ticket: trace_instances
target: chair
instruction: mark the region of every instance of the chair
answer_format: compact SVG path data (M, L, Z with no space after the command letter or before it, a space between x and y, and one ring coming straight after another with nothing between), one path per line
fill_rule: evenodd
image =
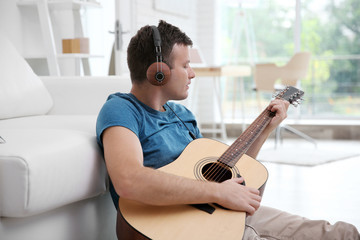
M287 86L296 86L299 80L307 76L311 55L312 54L309 52L298 52L293 56L285 66L281 67L280 66L281 72L281 84Z
M298 52L283 66L278 66L274 63L256 64L254 67L254 75L255 89L257 93L258 103L259 107L261 106L260 101L260 92L273 92L282 89L286 86L297 86L299 80L305 77L308 71L311 53L307 52ZM280 79L281 80L280 85L276 84L276 81Z
M310 63L311 53L307 52L298 52L283 66L278 66L273 63L259 64L255 64L254 69L254 76L255 90L257 95L258 107L261 112L261 103L260 92L271 92L273 93L284 88L286 86L296 86L299 84L299 80L305 77L308 71L309 63ZM287 125L282 124L275 130L275 147L276 149L279 140L282 140L282 130L285 130L301 137L311 142L316 146L315 140L303 133ZM280 80L280 84L281 85L277 84L277 80Z
M260 92L264 92L273 93L276 91L275 84L276 80L280 79L281 73L280 75L281 68L276 65L273 63L267 63L265 64L255 64L253 72L254 74L254 78L255 88L258 105L259 112L260 111L262 111L261 96Z

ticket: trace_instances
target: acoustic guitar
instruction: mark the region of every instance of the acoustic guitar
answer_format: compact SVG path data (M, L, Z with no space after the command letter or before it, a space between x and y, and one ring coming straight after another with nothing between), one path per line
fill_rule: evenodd
M147 205L126 199L120 198L119 203L117 230L119 239L126 240L132 239L181 240L198 239L215 240L224 239L229 240L234 239L238 240L242 238L245 226L246 213L242 212L229 210L212 203L190 205L156 206ZM245 154L248 149L270 122L275 113L265 109L231 146L222 143L215 140L204 138L197 139L191 142L184 150L177 160L159 169L161 171L201 181L212 181L221 182L236 177L243 176L245 185L251 187L259 189L262 196L268 176L267 169L261 163ZM286 100L296 106L305 92L292 87L288 87L274 97Z

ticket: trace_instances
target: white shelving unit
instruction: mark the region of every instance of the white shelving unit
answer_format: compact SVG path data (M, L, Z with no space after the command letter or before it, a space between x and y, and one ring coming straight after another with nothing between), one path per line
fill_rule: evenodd
M89 58L96 57L102 57L101 55L85 54L80 54L76 53L72 54L65 54L57 52L57 44L61 44L62 39L55 39L51 17L52 11L59 10L68 10L72 11L74 21L72 25L66 27L72 27L78 37L84 37L84 33L80 13L80 9L93 8L101 8L101 4L95 1L87 0L79 1L81 0L18 0L16 4L20 7L36 7L39 19L42 37L44 42L45 54L40 53L38 54L32 54L23 56L28 59L41 59L45 58L47 60L49 75L54 76L58 76L62 75L59 64L59 60L69 59L74 60L75 67L75 71L74 75L80 75L81 69L80 70L82 64L84 75L91 75L91 70L89 64Z

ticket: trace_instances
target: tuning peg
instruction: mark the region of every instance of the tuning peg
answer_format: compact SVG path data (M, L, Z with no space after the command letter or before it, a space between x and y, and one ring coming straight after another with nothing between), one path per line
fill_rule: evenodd
M295 101L291 103L294 107L298 107L299 103L296 101Z
M277 90L272 94L272 98L275 98L279 96L282 92L283 91Z

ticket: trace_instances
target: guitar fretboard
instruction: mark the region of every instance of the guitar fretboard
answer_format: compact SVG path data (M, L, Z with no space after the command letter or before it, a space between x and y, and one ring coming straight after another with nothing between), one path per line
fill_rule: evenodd
M266 109L255 119L255 120L237 139L220 157L218 161L232 168L238 161L241 157L249 148L252 144L257 138L275 115L276 114Z

